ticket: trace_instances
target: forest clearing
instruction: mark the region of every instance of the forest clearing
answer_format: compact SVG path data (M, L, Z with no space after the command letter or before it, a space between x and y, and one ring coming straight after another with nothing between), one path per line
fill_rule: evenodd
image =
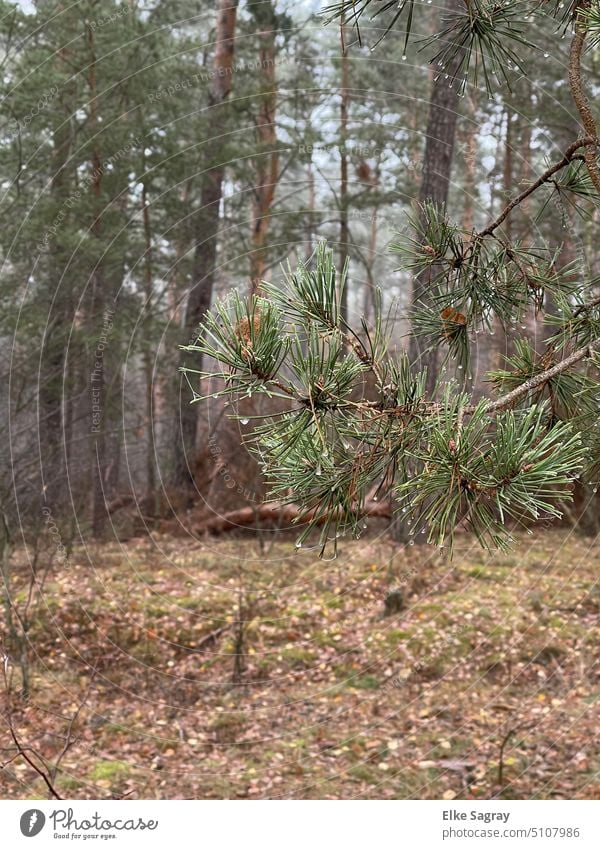
M421 847L597 847L600 782L600 78L600 0L0 0L0 754L0 842L121 839L123 846L315 847L357 849L376 843ZM245 800L244 816L231 816L233 800Z
M346 544L340 563L323 563L311 552L295 553L287 540L271 542L261 552L255 539L182 543L164 536L72 551L67 566L49 575L31 640L36 647L36 666L29 705L15 708L13 721L22 744L33 747L51 765L71 738L53 783L62 795L77 798L293 798L589 799L598 797L599 751L595 740L598 724L599 557L589 543L562 529L520 538L518 553L486 555L463 539L452 560L374 538ZM46 787L25 762L0 775L3 798L44 798ZM394 590L401 592L401 609L386 616L385 598Z

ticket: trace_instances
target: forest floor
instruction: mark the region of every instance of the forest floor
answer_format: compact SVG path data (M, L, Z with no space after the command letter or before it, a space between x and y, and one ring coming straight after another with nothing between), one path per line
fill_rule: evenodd
M18 739L52 766L69 740L53 782L64 798L458 798L596 798L600 795L599 686L600 589L598 583L599 549L590 541L561 530L519 535L512 553L487 555L462 536L452 561L425 546L399 548L386 539L370 538L342 545L338 560L324 563L313 550L294 550L293 541L279 540L261 548L256 538L188 541L161 536L73 551L65 564L49 575L30 636L33 681L29 702L12 697L12 722ZM21 756L0 771L0 798L47 798L45 784ZM0 726L0 762L8 761L15 748L3 720ZM396 587L405 607L394 615L384 616L384 598Z

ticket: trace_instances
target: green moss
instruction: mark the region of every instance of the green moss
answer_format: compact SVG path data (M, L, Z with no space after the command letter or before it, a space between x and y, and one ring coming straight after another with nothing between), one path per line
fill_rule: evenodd
M284 662L288 664L292 668L304 668L309 667L314 664L316 657L315 652L300 647L287 649L284 649L281 653Z
M406 642L410 639L411 635L409 631L397 629L393 629L386 632L385 637L385 641L389 646L393 647L398 644Z
M209 725L209 730L213 732L217 741L221 743L234 743L248 724L248 719L245 713L230 711L218 715Z
M85 786L85 782L71 775L63 775L59 776L58 785L63 791L76 791Z
M465 570L465 575L472 578L480 580L489 581L496 580L496 577L493 572L489 567L481 566L476 566L476 567Z
M379 781L381 777L376 774L374 770L362 764L354 765L348 770L348 774L360 782L375 783Z
M340 594L324 593L323 606L329 609L337 609L342 608L345 602L344 594Z
M153 598L151 601L146 602L143 608L146 614L152 617L163 617L172 615L177 612L175 604L169 604L166 602L160 602Z
M366 676L351 678L348 682L349 687L357 689L377 689L380 685L380 680L376 677L372 675L364 675Z
M316 646L321 647L333 647L336 645L336 641L333 638L335 634L330 634L323 632L318 632L313 636L313 640Z
M565 649L557 645L546 645L537 650L532 650L522 654L521 659L531 662L545 665L566 655Z
M246 716L240 712L223 712L218 715L211 723L209 727L212 730L216 730L224 728L238 727L242 727L246 725L248 721Z
M132 771L130 765L122 761L115 760L113 761L104 761L95 765L89 774L91 781L114 781L121 780L131 775Z

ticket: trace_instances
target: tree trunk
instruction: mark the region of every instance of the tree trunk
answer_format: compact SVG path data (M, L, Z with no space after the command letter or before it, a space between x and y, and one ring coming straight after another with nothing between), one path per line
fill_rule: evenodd
M378 210L377 196L379 191L379 185L380 173L378 165L374 172L370 184L374 191L376 200L372 213L369 240L367 251L366 264L366 272L367 278L365 282L365 286L363 306L363 313L365 321L368 325L372 314L375 321L376 317L375 312L376 307L375 298L375 292L376 288L375 279L375 266L377 254Z
M512 103L508 98L505 109L506 121L504 136L504 152L502 182L501 205L508 203L514 191L515 182L515 164L514 160L515 140L515 123ZM500 368L502 363L502 357L509 355L512 351L512 340L510 330L505 331L499 319L495 316L493 320L494 336L485 333L484 339L487 348L486 357L479 370L482 377L488 372ZM504 221L504 234L508 242L513 241L515 219L510 213Z
M100 352L97 328L106 326L106 307L107 303L102 255L102 224L100 218L102 212L101 191L102 171L102 159L98 146L95 142L91 152L91 169L92 219L90 231L98 243L98 256L91 275L91 305L88 317L92 344L90 352L91 396L92 403L91 426L91 490L92 530L95 537L102 537L106 519L105 498L105 489L107 465L106 434L107 394L107 381L104 348ZM88 70L88 83L90 98L90 129L93 138L97 138L99 130L98 113L98 93L94 36L92 26L87 27L87 37L90 59Z
M145 418L146 440L146 494L147 510L152 516L156 511L156 475L154 425L154 364L153 349L149 343L152 336L153 302L153 256L152 233L149 208L147 183L145 179L142 185L142 210L145 244L144 267L144 286L145 302L144 309L146 318L147 330L144 341L143 365L145 380ZM142 171L146 172L145 162Z
M184 342L189 343L194 341L206 313L210 307L215 278L219 216L225 167L222 157L222 138L226 120L225 113L221 107L229 97L232 85L234 40L237 12L237 0L217 0L217 19L216 46L213 64L213 74L208 93L208 103L212 132L205 149L206 168L202 184L200 206L194 222L196 243L193 263L191 284L184 316ZM173 475L173 484L193 491L199 406L190 404L187 380L181 379L180 386ZM193 368L202 369L202 363L200 355L195 354ZM182 356L181 365L186 365L186 357Z
M506 119L506 127L504 137L505 142L504 149L503 182L503 204L507 204L514 189L514 178L513 123L512 108L510 102L508 102L505 109ZM505 220L503 226L503 230L506 237L509 242L513 239L513 224L512 215L509 214Z
M443 73L436 73L433 78L427 125L422 180L419 193L420 204L430 201L439 206L445 206L448 199L451 172L455 142L459 99L457 84L450 85L451 80ZM409 358L414 367L427 370L426 388L432 394L437 378L438 356L437 346L431 346L430 350L421 351L420 339L411 334L409 348ZM412 306L432 304L432 281L440 274L440 267L434 264L413 279ZM393 537L399 542L408 543L409 530L401 515L395 517L392 527ZM463 9L463 0L448 0L447 9L450 13ZM424 535L418 534L414 540L418 544L426 542Z
M47 299L47 309L48 321L43 340L40 355L40 373L38 389L38 428L40 443L41 490L43 499L56 510L65 488L62 480L63 464L61 456L64 424L63 393L63 379L66 353L64 328L69 325L72 317L68 315L69 295L65 304L59 291L65 287L62 280L71 252L64 242L60 229L53 238L49 251ZM69 197L73 175L67 170L72 146L72 122L61 113L56 114L56 123L53 135L53 173L50 191L58 207L62 207ZM58 51L57 62L61 73L69 60L69 52L64 48Z
M310 511L304 512L296 504L287 504L269 503L240 508L221 515L205 516L191 522L191 528L196 535L209 534L218 535L248 527L252 528L273 525L282 530L293 530L307 524L314 519L314 514ZM361 515L365 517L390 519L390 507L388 503L368 501L361 508ZM172 520L162 524L160 529L164 532L172 531L176 533L181 530L181 524ZM317 524L322 526L327 520L328 514L319 517Z
M472 231L475 226L475 204L477 185L477 136L478 130L476 93L472 92L468 100L469 110L468 122L465 135L465 169L464 192L463 227L466 231Z
M306 219L305 236L306 243L305 246L305 259L308 260L312 255L314 247L315 218L316 204L315 179L312 161L309 161L307 168L308 198L308 206Z
M524 78L522 82L525 90L523 99L527 102L524 108L524 113L521 117L521 131L518 142L521 160L520 167L520 180L522 185L530 183L533 177L532 156L532 122L526 117L534 112L533 101L533 92L531 80ZM531 207L530 198L526 198L520 206L520 218L522 222L522 230L518 235L524 246L529 245L532 241L532 224L530 215Z
M347 151L349 100L349 74L348 49L346 39L345 20L342 14L340 25L341 57L340 121L340 273L342 273L348 261L350 238L349 232L348 209L349 202L348 193L348 155ZM341 314L343 319L347 321L348 317L348 279L342 292L341 303Z
M279 161L278 156L276 126L275 122L277 90L275 71L275 38L277 30L277 21L273 3L260 3L251 9L258 23L259 54L261 81L260 106L257 122L257 149L255 177L255 184L252 197L252 225L250 262L251 294L257 293L265 276L267 264L267 242L271 209L274 199L278 178Z
M459 101L457 84L451 86L444 73L437 73L433 78L427 125L424 157L423 174L419 195L419 203L430 201L440 206L447 204L456 132L457 114ZM417 365L419 369L428 368L427 388L430 392L434 388L437 374L438 352L436 347L422 353L418 338L411 336L409 355L412 363ZM431 303L431 284L440 271L439 266L433 265L413 279L412 306ZM447 11L456 13L464 8L464 0L448 0Z

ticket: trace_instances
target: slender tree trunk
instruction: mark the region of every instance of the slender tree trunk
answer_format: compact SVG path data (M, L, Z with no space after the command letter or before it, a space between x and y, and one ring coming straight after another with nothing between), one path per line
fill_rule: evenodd
M219 216L225 170L225 165L222 160L222 134L225 128L226 116L222 106L230 95L232 83L235 31L237 12L237 0L217 0L217 17L216 46L213 64L213 75L208 94L208 104L211 121L211 136L206 145L206 169L202 185L200 203L195 222L195 246L191 285L187 300L184 319L184 342L191 342L195 338L206 313L210 307L215 278ZM199 405L191 405L187 381L183 379L180 383L178 418L176 424L173 484L193 490L196 458ZM196 353L192 367L200 370L202 366L201 358ZM186 365L185 355L180 364Z
M437 73L433 78L425 145L423 174L419 195L420 204L429 201L443 207L447 203L456 133L457 115L459 101L457 84L451 85L444 73ZM409 355L412 362L428 370L427 389L432 392L437 376L438 352L434 345L431 350L421 351L421 346L418 339L411 335ZM432 290L432 282L439 273L440 269L435 264L413 279L412 305L426 305L431 302ZM448 0L447 11L453 12L461 10L464 6L463 0Z
M64 245L60 228L50 244L48 272L47 307L48 322L44 336L40 358L40 373L38 393L38 429L40 444L40 459L42 498L56 509L64 489L63 483L62 441L64 433L63 380L66 353L64 332L65 322L70 322L71 316L65 314L69 305L64 302L60 290L65 288L61 281L70 257L70 249ZM66 120L63 113L57 113L53 140L53 173L50 190L56 204L62 208L69 196L73 177L69 164L72 146L72 128L70 119ZM64 48L58 51L57 63L61 72L69 60L69 52Z
M427 127L422 180L419 193L420 204L430 201L441 207L447 204L455 142L459 97L456 82L452 85L444 73L436 73L433 77ZM427 391L433 392L437 378L438 358L437 345L422 351L419 339L411 334L409 348L409 356L412 364L419 369L427 369ZM433 265L413 279L412 306L432 304L432 282L440 274L440 267ZM393 536L397 541L407 543L410 531L400 515L395 518L392 529ZM447 0L447 10L453 12L463 9L463 0ZM418 544L426 542L423 534L417 534L414 541Z
M526 119L522 121L521 128L521 132L519 140L519 148L521 152L521 166L520 171L521 183L524 185L532 181L533 169L531 164L532 156L531 146L532 138L532 123ZM521 219L523 223L522 227L521 240L525 246L531 242L531 224L530 215L531 207L530 198L526 198L521 205ZM531 104L533 95L531 81L532 80L524 79L527 102Z
M277 147L276 118L277 87L275 69L275 39L277 28L277 20L273 3L263 2L252 8L258 23L259 53L261 80L260 106L257 122L257 147L255 184L252 199L252 223L250 264L251 294L257 293L266 274L267 262L267 240L269 229L271 208L273 203L278 180L279 160Z
M518 135L513 146L520 151L520 163L518 174L522 186L530 183L534 178L532 162L532 123L521 115L518 126ZM518 210L517 225L518 237L524 248L530 245L535 241L532 231L531 206L531 198L526 198ZM527 317L528 332L535 346L538 339L550 335L552 331L543 321L543 313L536 314L536 308L530 305ZM525 116L532 110L533 91L531 81L525 77L521 82L523 86L523 93L518 102L527 101ZM573 135L577 135L577 127Z
M509 98L506 104L505 112L504 151L502 175L501 205L506 204L514 191L515 179L515 164L514 160L515 140L515 121L512 104ZM510 328L507 332L496 316L493 320L494 336L485 335L485 357L478 370L483 377L486 373L500 367L503 356L508 356L511 351L512 340ZM515 221L513 215L509 215L504 221L504 233L509 243L514 237Z
M526 117L528 113L532 112L533 91L531 80L524 78L523 83L525 91L524 99L528 102L525 108L525 117L521 119L521 130L518 144L521 155L520 172L520 179L523 185L532 181L533 174L532 161L532 123ZM530 213L531 207L530 198L526 198L520 206L520 217L522 224L520 235L522 243L526 246L532 242Z
M107 303L102 255L101 191L102 175L102 159L98 145L95 141L91 153L91 169L92 221L90 230L98 245L98 254L91 277L90 338L93 346L90 352L90 376L92 407L92 428L91 451L92 481L91 485L92 529L94 536L99 537L103 535L106 520L105 493L107 466L107 441L106 437L107 397L108 384L104 351L99 359L97 346L100 329L104 327ZM97 138L99 124L98 119L98 92L94 36L92 26L87 27L87 37L90 60L88 68L88 84L90 96L90 128L92 137Z
M375 265L377 249L378 219L378 207L376 204L373 209L367 253L366 271L367 275L364 294L363 312L365 320L368 324L372 313L375 319ZM377 193L379 189L379 170L376 170L373 180L371 184Z
M469 98L469 118L466 130L465 145L465 170L463 224L464 230L471 231L475 228L475 200L477 184L477 135L478 131L477 116L477 102L474 92Z
M506 116L506 122L504 155L503 178L503 197L504 203L507 203L514 189L514 183L513 128L512 110L509 102L505 110ZM503 226L504 232L508 241L512 240L513 223L511 214L506 219Z
M153 378L154 366L153 350L150 344L152 336L153 302L153 258L152 233L148 197L148 189L146 179L142 186L142 210L145 245L144 268L144 288L147 331L144 346L143 362L145 381L145 417L146 439L146 499L149 512L153 515L156 511L156 474L154 428L154 382ZM145 174L146 168L144 163L143 171Z
M316 196L314 171L312 161L310 161L307 166L308 200L308 207L306 220L305 235L306 242L305 249L305 258L308 259L312 254L314 249L313 244L315 225Z

